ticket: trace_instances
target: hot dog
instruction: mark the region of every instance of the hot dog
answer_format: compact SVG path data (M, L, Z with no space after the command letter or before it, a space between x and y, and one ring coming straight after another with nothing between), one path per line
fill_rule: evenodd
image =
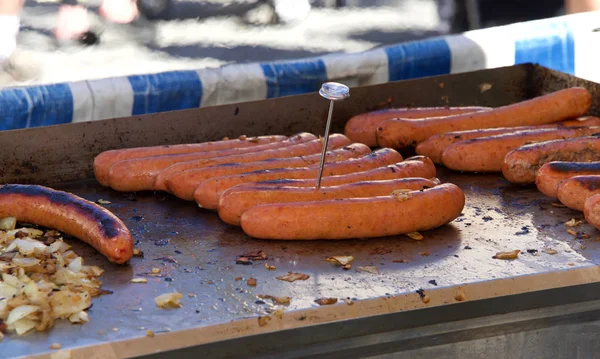
M251 153L258 153L272 149L278 149L285 148L315 140L317 136L307 133L302 133L291 137L284 141L246 148L237 148L215 151L190 153L186 154L156 156L126 160L115 163L111 168L109 172L109 184L111 188L120 191L133 191L152 190L156 176L163 170L177 163L189 161L203 162L218 158L229 156L242 156Z
M418 144L415 149L417 154L427 156L433 160L435 164L442 164L442 155L444 150L450 145L454 143L472 139L509 133L527 130L533 130L541 128L577 127L582 126L600 126L600 118L596 117L587 117L580 119L570 120L559 122L555 124L551 124L536 126L529 126L507 127L483 129L459 131L449 132L432 136L426 140Z
M387 120L379 124L377 132L378 145L382 147L389 147L397 149L416 145L434 135L447 132L455 131L502 127L509 127L539 125L557 122L584 115L589 109L591 105L591 95L587 89L578 87L573 87L529 100L487 111L483 111L440 118L430 118L417 121L402 119Z
M486 137L482 137L455 143L447 147L444 151L442 157L442 162L447 168L458 171L477 172L501 172L504 160L507 153L528 143L587 136L600 131L600 127L569 127L567 128L546 128L534 130L521 131Z
M584 208L584 217L588 223L592 225L598 229L600 229L600 195L597 194L590 197L585 201Z
M430 107L426 108L403 108L387 109L360 114L353 117L346 123L344 133L351 140L357 142L373 147L377 147L377 138L376 133L378 125L383 121L394 118L417 119L433 117L438 117L482 111L492 109L488 107Z
M270 170L264 170L251 172L239 175L216 177L206 180L199 184L194 193L194 199L201 207L209 209L215 209L217 208L220 195L227 189L237 184L277 179L314 179L315 183L318 172L318 167L302 167L300 168L282 168ZM399 153L392 149L381 149L359 158L355 158L343 161L324 164L323 177L339 175L367 170L395 163L402 161L402 157Z
M267 160L243 163L231 163L203 168L193 169L174 174L167 178L165 182L168 192L182 199L191 201L194 200L194 192L197 186L203 181L210 178L215 177L239 174L260 170L280 168L284 168L309 167L315 165L318 167L322 153L315 153L311 155L285 158L274 158ZM362 156L371 152L370 148L362 144L356 143L327 152L327 162L334 162Z
M413 156L401 162L364 171L332 176L323 177L321 182L322 186L333 186L364 181L373 181L415 177L432 179L436 176L436 167L430 159L424 156ZM236 185L238 186L255 184L269 186L274 188L287 187L315 187L316 183L314 178L308 179L283 179L267 180Z
M184 171L203 168L228 163L248 163L262 160L280 158L287 158L307 155L321 153L324 142L320 139L316 139L304 143L277 149L266 150L259 153L252 153L236 156L228 156L198 161L192 161L179 163L169 167L162 171L156 176L153 187L155 190L168 191L168 187L166 182L170 177L178 175ZM328 143L329 150L336 149L351 144L350 140L342 134L331 134Z
M112 213L101 206L69 193L35 185L22 185L8 184L0 186L0 218L7 217L15 217L19 221L54 229L73 236L92 246L112 262L123 264L131 259L133 252L133 239L126 225Z
M553 161L545 164L540 168L536 174L536 178L535 182L538 190L547 196L556 198L558 189L559 183L569 178L581 175L600 175L600 162L575 162Z
M105 151L95 157L93 166L95 175L98 182L103 186L109 186L108 177L111 166L120 161L129 159L164 155L216 151L224 150L234 148L258 147L258 146L275 142L280 142L286 140L286 136L273 135L275 136L267 136L251 137L241 136L237 139L218 141L200 143L141 147Z
M562 204L569 208L580 211L584 211L584 205L587 198L600 193L600 175L594 176L575 176L564 180L559 183L557 193L557 197Z
M595 136L570 139L547 141L523 146L507 153L503 162L502 172L505 178L512 183L527 184L535 182L535 175L538 169L547 162L556 161L581 162L600 161L600 139Z
M344 198L359 198L390 195L394 190L404 189L409 190L416 190L434 187L440 183L438 179L412 178L358 182L334 186L322 187L318 190L314 187L301 187L281 186L277 187L258 183L252 183L235 186L229 189L222 194L219 201L218 210L219 217L226 223L239 226L241 215L250 208L260 204L275 203L319 201Z
M366 198L355 198L308 202L280 203L258 205L247 210L241 217L241 227L248 236L261 239L292 240L301 240L367 238L389 236L432 229L448 223L459 216L464 207L465 197L461 189L454 184L446 183L432 188L391 195Z

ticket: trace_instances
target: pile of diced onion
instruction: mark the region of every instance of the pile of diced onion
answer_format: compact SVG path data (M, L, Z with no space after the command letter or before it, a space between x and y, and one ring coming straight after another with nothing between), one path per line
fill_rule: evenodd
M4 336L3 332L16 332L19 336L34 330L43 331L52 327L57 319L67 319L74 324L88 322L88 315L85 310L91 306L91 298L108 292L101 289L101 283L98 278L104 272L98 266L85 266L82 258L72 251L59 232L52 230L46 232L33 228L16 228L16 221L13 217L0 219L0 341Z

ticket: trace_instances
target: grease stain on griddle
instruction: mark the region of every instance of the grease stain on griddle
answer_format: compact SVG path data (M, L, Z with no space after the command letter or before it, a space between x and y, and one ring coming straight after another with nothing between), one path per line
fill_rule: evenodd
M145 217L138 215L136 215L131 217L131 220L135 222L140 222Z
M438 285L436 280L434 279L430 280L427 282L433 285L436 286Z
M421 297L419 298L423 299L425 298L425 293L424 289L419 289L417 291L416 289L416 293Z
M515 232L515 235L525 235L530 233L529 227L527 226L523 226L522 228L521 226L521 231Z
M482 218L484 222L492 221L494 219L490 216L485 216L483 217Z

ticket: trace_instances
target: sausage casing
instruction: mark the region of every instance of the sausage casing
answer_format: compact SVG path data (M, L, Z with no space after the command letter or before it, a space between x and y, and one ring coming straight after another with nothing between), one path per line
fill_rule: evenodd
M600 175L595 176L591 175L589 176L575 176L564 180L559 183L557 193L557 197L562 204L569 208L580 211L584 211L584 205L587 198L600 193Z
M417 145L415 150L417 154L428 156L437 164L442 164L442 154L447 147L454 143L472 139L503 134L520 131L533 130L544 128L576 127L587 126L600 126L600 118L596 117L584 117L584 118L559 122L555 124L551 124L536 126L529 126L507 127L494 128L470 130L449 132L431 136L431 137Z
M505 156L502 168L502 172L505 178L512 183L523 184L529 184L535 182L536 173L542 165L548 162L556 161L581 162L600 161L600 138L593 136L569 139L548 141L526 145L511 151Z
M348 120L345 126L344 134L353 141L361 143L373 147L377 146L377 138L376 134L378 125L385 120L397 118L412 119L416 119L448 116L487 110L492 109L488 107L477 107L438 107L416 108L397 108L380 110L357 115Z
M241 218L241 227L248 236L261 239L288 240L301 240L367 238L397 235L412 232L429 230L447 224L459 216L465 205L465 195L459 187L450 183L444 183L432 188L396 194L366 198L356 198L321 201L266 204L255 206L246 211Z
M30 223L57 230L75 237L92 246L111 261L120 264L126 263L133 256L133 239L127 227L121 220L108 210L94 203L69 193L35 185L24 185L9 184L0 186L0 217L15 217L18 221Z
M130 159L148 157L161 155L180 154L198 152L207 152L237 148L256 147L262 145L286 140L287 136L274 135L272 136L266 136L250 137L242 136L237 139L207 142L200 143L169 145L141 147L104 151L95 157L93 166L95 175L98 182L103 186L109 186L108 178L110 169L117 162Z
M540 168L536 174L536 178L535 182L538 190L547 196L557 198L557 192L560 183L566 179L580 175L600 175L600 162L576 162L554 161L545 164Z
M243 163L231 163L208 167L188 170L173 175L167 178L165 182L168 192L182 199L192 201L195 189L203 181L213 177L226 176L267 169L307 167L318 165L320 161L321 153L315 153L310 155L285 158L274 158L267 160ZM341 161L366 155L371 152L370 148L364 144L356 143L326 152L326 159L327 163Z
M526 144L541 142L552 140L588 136L600 131L600 127L564 127L562 128L547 128L514 132L486 137L476 138L452 144L445 149L442 155L442 163L448 168L456 171L475 172L501 172L505 157L507 153Z
M244 184L232 187L222 194L219 201L218 212L220 219L227 223L239 226L241 215L250 208L260 204L273 203L301 202L318 201L345 198L357 198L389 195L395 190L403 189L414 190L435 187L440 181L436 179L414 178L402 178L398 179L369 181L351 183L334 186L325 186L318 189L311 187L274 186L257 183Z
M283 168L250 172L239 175L217 177L206 180L199 184L194 193L194 199L201 207L209 209L217 209L220 195L227 189L242 183L255 182L278 179L314 179L315 185L318 172L318 167L301 167L299 168ZM337 162L330 163L326 163L323 170L323 179L332 176L362 171L384 166L402 161L402 157L399 153L392 149L379 149L365 156Z
M379 124L377 132L378 145L382 147L389 147L399 149L416 145L434 135L446 132L501 127L510 127L538 125L558 122L586 114L591 105L591 94L586 88L573 87L518 103L493 109L489 111L483 111L440 118L431 118L414 121L402 119L387 120Z

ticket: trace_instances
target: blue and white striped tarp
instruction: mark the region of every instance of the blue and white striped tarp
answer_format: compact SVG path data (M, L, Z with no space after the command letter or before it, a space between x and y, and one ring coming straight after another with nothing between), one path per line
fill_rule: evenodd
M351 86L378 84L392 81L491 68L531 62L594 81L600 82L600 70L596 69L600 40L600 32L592 32L600 26L600 11L522 23L418 41L398 44L358 53L338 54L288 61L234 65L196 71L180 71L22 88L9 88L0 91L0 130L14 129L111 118L271 98L317 91L324 81L339 81Z

